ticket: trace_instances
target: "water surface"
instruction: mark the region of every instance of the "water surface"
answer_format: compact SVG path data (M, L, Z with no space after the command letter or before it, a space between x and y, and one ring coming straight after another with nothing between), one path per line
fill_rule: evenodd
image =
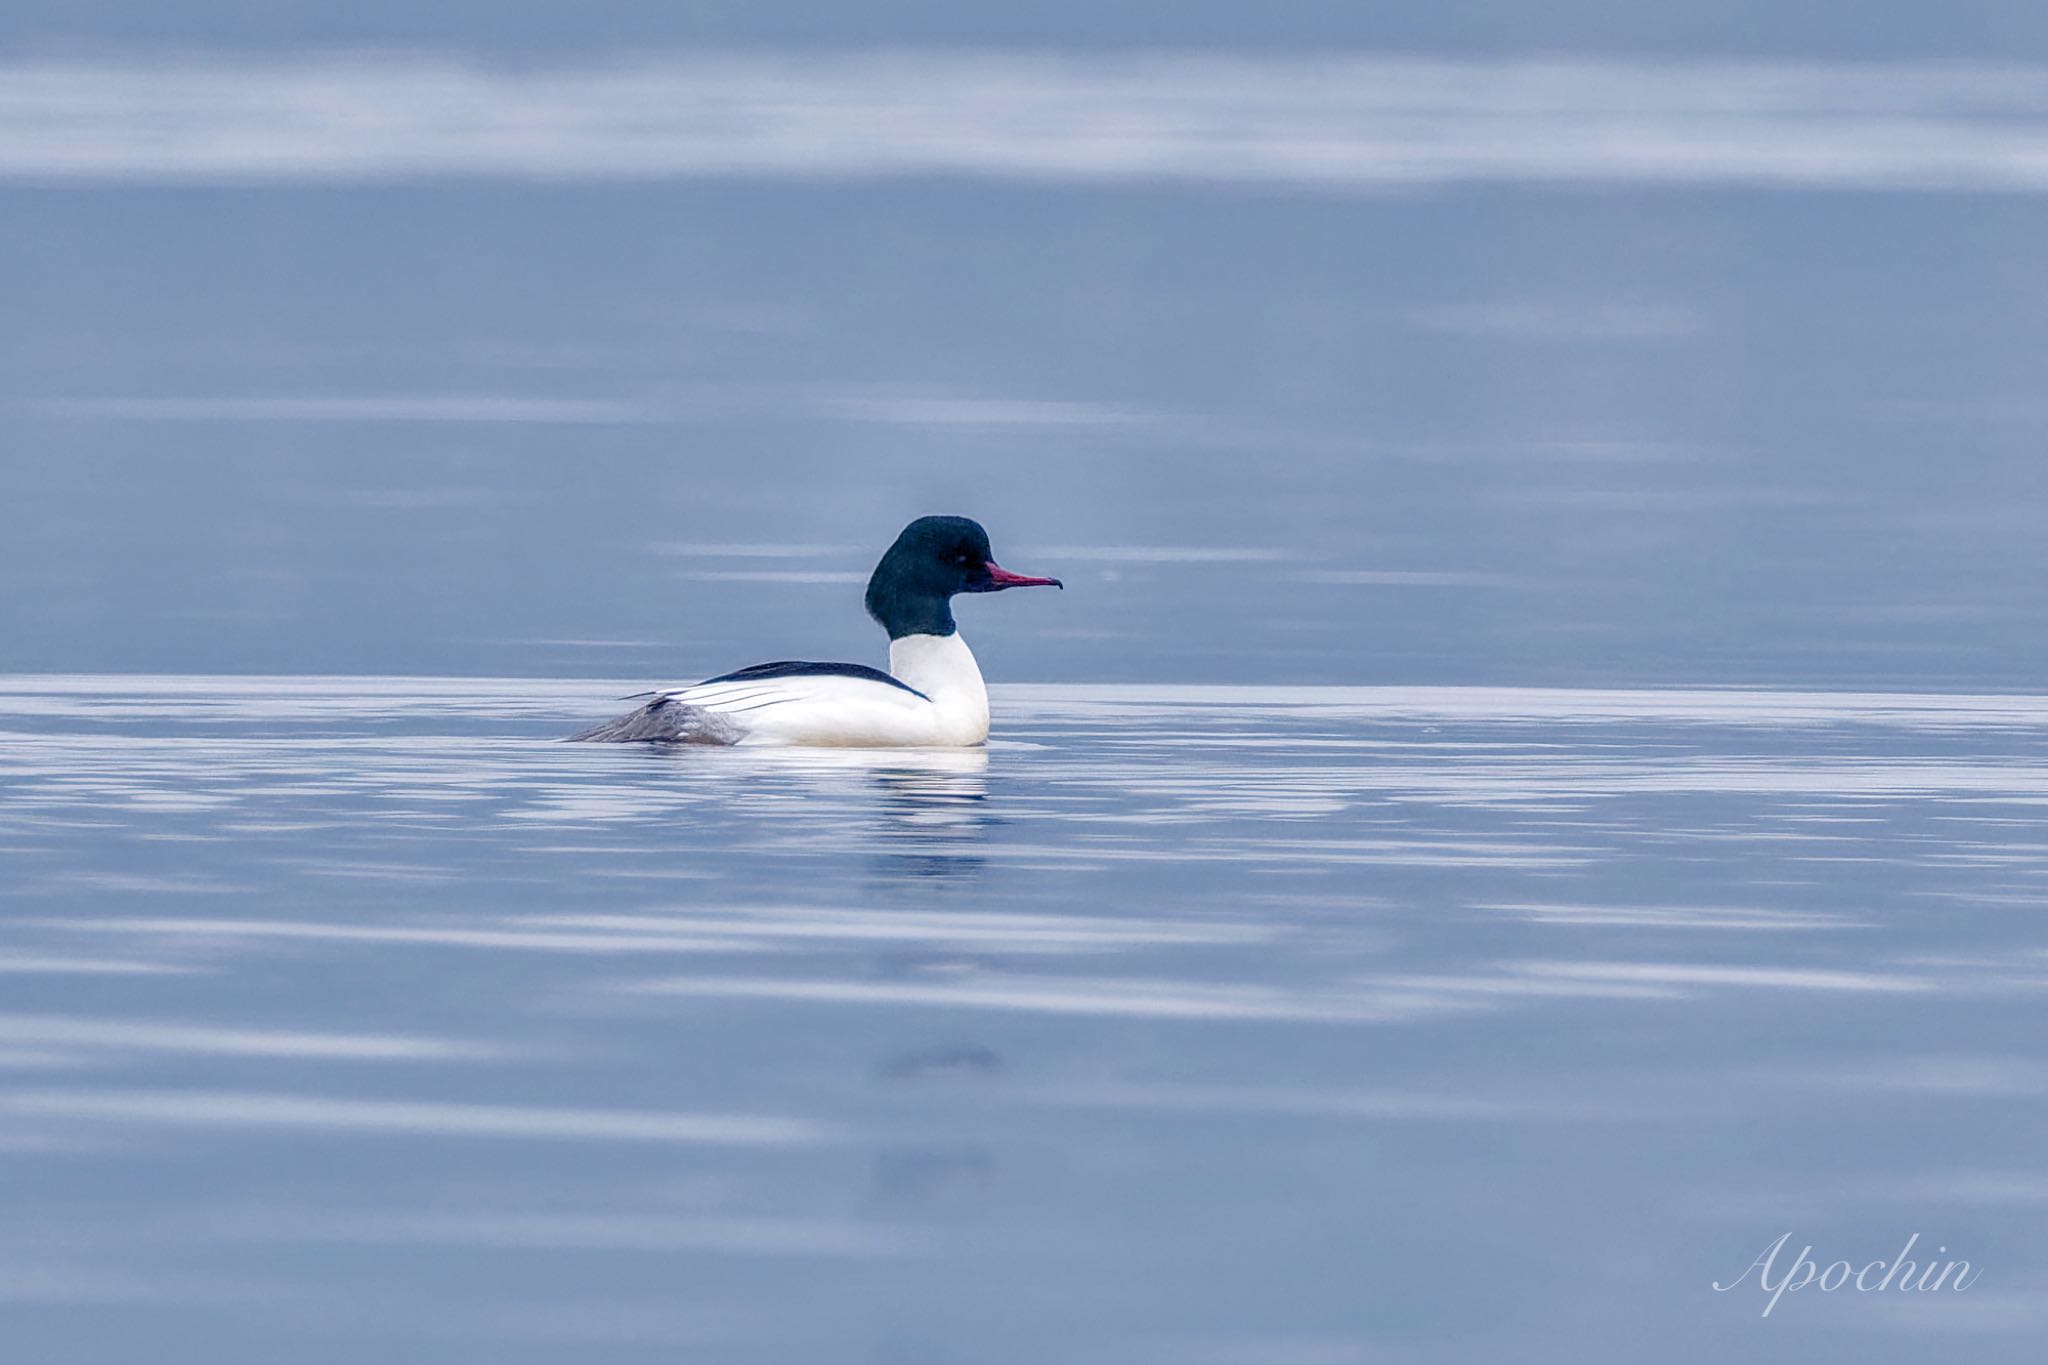
M0 679L0 1157L5 1335L18 1359L401 1359L1007 1362L1756 1359L2009 1360L2040 1332L2048 1067L2037 1023L2048 963L2037 907L2048 860L2048 702L2013 696L1436 688L1000 687L986 753L661 752L554 743L626 688L578 680L14 676ZM1912 1232L1986 1268L1966 1295L1790 1297L1763 1323L1758 1295L1713 1293L1786 1229L1827 1257L1887 1257Z

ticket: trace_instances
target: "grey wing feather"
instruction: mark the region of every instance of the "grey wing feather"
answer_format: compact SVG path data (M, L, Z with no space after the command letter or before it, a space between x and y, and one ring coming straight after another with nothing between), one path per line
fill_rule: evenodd
M719 714L663 696L631 712L569 736L568 742L628 742L645 741L715 745L732 745L741 737L738 727Z

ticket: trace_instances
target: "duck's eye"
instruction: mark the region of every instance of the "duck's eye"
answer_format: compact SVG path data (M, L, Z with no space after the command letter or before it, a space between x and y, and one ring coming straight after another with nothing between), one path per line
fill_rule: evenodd
M965 566L970 562L970 557L965 551L955 553L954 562L958 565Z

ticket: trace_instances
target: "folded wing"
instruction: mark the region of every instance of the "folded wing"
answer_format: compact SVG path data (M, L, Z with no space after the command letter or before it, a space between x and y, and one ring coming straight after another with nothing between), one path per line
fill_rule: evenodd
M755 741L822 744L917 743L932 705L925 695L885 673L863 665L784 661L750 667L687 687L656 693L639 709L569 737L573 741L647 741L725 745Z

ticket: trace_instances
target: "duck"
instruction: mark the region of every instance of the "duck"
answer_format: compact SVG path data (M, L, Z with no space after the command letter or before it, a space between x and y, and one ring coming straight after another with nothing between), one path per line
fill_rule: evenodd
M990 729L989 701L982 673L951 611L953 597L1028 587L1064 588L1060 579L1014 573L995 563L988 534L978 522L964 516L923 516L907 525L879 561L865 587L866 612L890 637L887 672L863 664L788 660L752 665L693 684L624 698L643 703L634 710L568 737L573 742L868 748L969 748L986 744Z

